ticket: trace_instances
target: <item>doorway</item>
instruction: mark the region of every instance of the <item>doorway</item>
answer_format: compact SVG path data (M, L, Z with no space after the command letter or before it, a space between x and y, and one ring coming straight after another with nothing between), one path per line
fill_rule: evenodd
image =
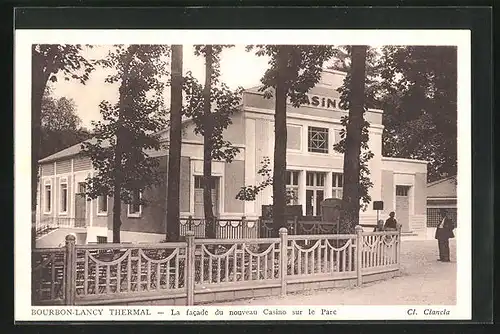
M321 216L321 203L324 199L325 173L317 172L306 172L306 216Z
M194 217L199 218L203 218L204 216L203 186L202 182L203 176L196 175L194 178ZM211 187L212 203L214 216L219 217L219 183L220 177L212 177L211 182Z
M396 185L396 220L401 224L402 232L410 232L409 219L409 196L410 186Z
M86 225L87 204L86 195L86 186L85 182L78 182L77 188L77 192L75 198L75 227L85 227Z

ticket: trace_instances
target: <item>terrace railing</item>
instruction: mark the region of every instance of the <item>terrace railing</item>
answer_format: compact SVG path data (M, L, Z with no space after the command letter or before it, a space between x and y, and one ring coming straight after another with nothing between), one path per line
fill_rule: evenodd
M53 230L60 228L84 228L88 225L85 218L63 217L47 217L32 224L32 228L36 236L39 237Z
M259 238L259 219L247 219L244 215L242 218L226 219L216 218L214 225L215 238L220 239L228 239L251 238ZM185 236L187 231L192 231L196 238L206 238L206 220L203 218L194 218L190 216L187 218L180 218L180 235Z
M216 218L213 226L216 239L221 239L259 238L266 238L273 237L273 224L272 220L264 219L250 219L244 217L227 219ZM296 218L292 220L287 220L287 230L290 235L333 234L337 233L338 227L336 223L332 222L322 221L317 217L304 217L300 219ZM180 219L180 235L185 236L187 231L192 231L196 238L206 238L206 220L203 218L196 218L190 217Z
M67 305L169 303L188 305L263 295L284 295L289 291L299 291L307 288L334 287L341 283L360 286L363 282L398 274L400 267L400 231L380 232L363 232L359 225L355 234L344 234L288 235L288 231L282 227L278 238L210 239L195 238L194 231L186 231L186 241L154 244L110 244L76 245L74 235L67 235L65 247L50 249L37 249L33 250L32 285L33 305Z

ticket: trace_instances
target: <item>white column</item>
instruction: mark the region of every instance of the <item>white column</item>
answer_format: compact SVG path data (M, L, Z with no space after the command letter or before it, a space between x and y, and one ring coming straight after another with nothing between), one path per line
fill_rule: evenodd
M305 215L306 209L306 170L303 170L299 172L299 182L298 200L302 207L303 214Z
M251 119L247 118L245 121L245 165L244 178L246 186L251 185L256 185L256 157L255 136L256 124L255 119ZM244 212L246 216L252 216L256 214L255 205L256 207L256 201L244 201Z
M332 183L333 179L332 172L328 172L326 173L325 186L325 199L331 198L332 196Z

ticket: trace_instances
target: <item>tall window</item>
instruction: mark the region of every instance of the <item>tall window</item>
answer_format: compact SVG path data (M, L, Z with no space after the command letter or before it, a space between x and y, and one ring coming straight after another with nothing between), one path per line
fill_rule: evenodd
M287 149L294 150L301 150L302 134L302 128L301 126L293 125L287 125Z
M132 200L130 204L128 206L128 216L137 217L141 216L142 210L142 205L140 205L140 201L142 197L142 193L138 190L137 190L132 193Z
M297 171L286 171L286 186L288 202L289 205L297 205L298 203L299 182L298 181L299 172Z
M68 187L67 183L61 183L60 186L60 212L63 213L67 213L68 209Z
M308 152L324 153L328 153L328 128L310 127L308 129Z
M50 184L46 184L45 187L45 209L45 213L50 213L51 211L51 186Z
M106 214L108 210L108 196L104 195L98 197L97 210L98 213L101 214Z
M342 199L343 193L343 174L341 173L333 173L332 176L332 197L335 198Z

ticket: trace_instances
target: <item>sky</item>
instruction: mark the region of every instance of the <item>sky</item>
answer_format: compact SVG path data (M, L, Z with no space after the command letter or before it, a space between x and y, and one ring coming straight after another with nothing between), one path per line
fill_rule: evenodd
M91 121L101 119L98 106L101 101L105 100L115 103L118 97L118 84L109 84L104 82L105 78L114 71L109 69L97 68L91 75L88 81L84 85L75 80L66 81L61 78L55 83L51 84L53 97L66 97L74 100L77 107L76 112L82 121L82 126L92 129ZM260 80L268 66L268 57L257 57L253 52L246 52L244 44L233 48L224 50L221 55L221 81L227 84L232 90L240 87L249 88L260 84ZM183 70L184 74L190 71L200 82L204 82L204 59L194 55L193 45L183 45ZM84 50L82 55L89 59L99 59L104 57L112 47L103 45ZM168 109L169 99L169 87L166 87L165 98Z

